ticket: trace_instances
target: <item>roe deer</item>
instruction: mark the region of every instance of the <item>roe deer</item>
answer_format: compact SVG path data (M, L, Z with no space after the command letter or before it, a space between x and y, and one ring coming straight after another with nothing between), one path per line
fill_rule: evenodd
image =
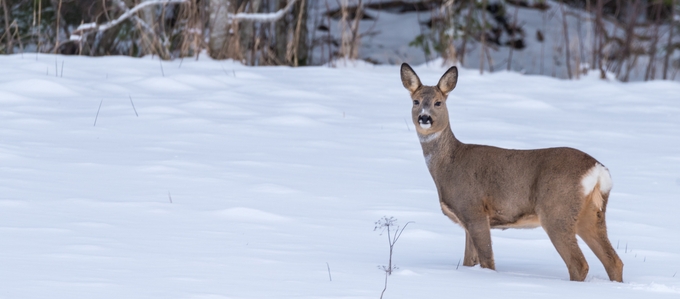
M447 96L457 85L458 69L454 66L447 70L436 86L424 86L410 66L404 63L401 67L401 80L413 100L412 119L419 137L428 169L435 183L443 213L456 223L462 226L466 233L464 266L480 265L484 268L495 269L490 232L490 228L533 228L542 226L567 266L571 280L583 281L586 277L589 267L577 243L576 234L580 236L604 265L610 280L622 282L623 264L608 240L605 218L606 207L612 184L609 170L588 154L572 148L551 148L531 150L512 150L489 146L462 143L456 138L451 130L446 102Z

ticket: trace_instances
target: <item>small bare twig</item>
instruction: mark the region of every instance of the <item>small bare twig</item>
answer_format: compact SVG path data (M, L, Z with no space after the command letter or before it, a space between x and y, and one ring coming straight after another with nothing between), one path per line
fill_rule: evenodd
M332 281L331 273L329 264L330 263L326 262L329 276L329 281Z
M131 97L131 95L129 95L130 101L134 111L137 117L138 117L138 114L136 110L135 106Z
M168 191L168 195L170 203L173 203L172 198L170 192L171 191Z
M162 59L163 58L159 57L159 61L160 67L162 74L163 78L164 76L164 71L162 63Z
M96 124L98 117L103 101L102 99L100 102L100 104L96 115L93 126L96 126Z

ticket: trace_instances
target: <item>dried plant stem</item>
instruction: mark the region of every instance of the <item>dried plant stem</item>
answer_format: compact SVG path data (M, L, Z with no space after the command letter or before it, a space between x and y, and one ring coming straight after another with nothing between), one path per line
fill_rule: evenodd
M397 220L392 217L385 216L376 222L376 226L374 230L383 229L383 231L387 231L389 248L389 257L388 266L382 266L382 269L385 273L385 278L384 287L381 293L380 299L382 299L385 292L387 288L388 278L396 268L392 262L393 250L396 243L398 241L404 230L411 222L408 222L401 228L396 224ZM392 227L397 226L393 233L392 231Z
M387 288L388 281L388 277L389 275L386 271L385 274L384 288L381 293L380 298L381 299L382 299L385 292Z
M328 58L327 62L328 62L329 67L332 66L332 41L331 28L332 24L330 15L327 14L328 27L327 34L327 38ZM327 0L325 1L326 11L330 10L329 5Z
M303 13L305 8L306 0L301 0L300 10L298 14L297 22L295 31L295 35L293 43L293 66L297 67L299 62L298 61L298 51L300 36L300 34L302 22L304 22L307 20L302 20Z
M673 52L671 49L673 34L675 24L675 6L678 5L676 1L672 1L671 4L670 28L670 29L668 37L666 50L666 54L664 58L664 63L662 75L663 80L665 80L669 77L667 77L669 61L670 57Z
M659 36L659 23L660 19L661 9L662 8L661 3L657 3L656 7L656 11L654 25L654 29L653 40L650 52L649 62L645 74L645 81L654 79L656 71L655 65L656 63L656 52Z
M544 62L545 46L546 42L544 37L541 43L540 65L540 70L541 68L540 74L543 75L544 71ZM546 26L547 20L547 15L545 11L543 11L542 16L543 33L541 34L545 35L547 32L547 24Z
M38 40L38 46L36 50L36 59L36 61L38 56L37 55L40 51L41 45L41 27L42 7L42 1L37 1L38 3L38 25L37 23L38 28L38 32L37 36Z
M483 0L482 3L482 7L481 14L482 12L481 39L480 60L480 65L479 69L481 75L484 71L484 57L486 45L486 14L487 0Z
M135 106L131 97L131 95L129 95L130 101L134 111L137 117L138 117L138 114L136 110Z
M62 0L59 0L58 4L58 8L56 14L56 24L55 37L55 41L54 54L57 54L59 46L59 39L61 11L62 4Z
M511 70L512 62L514 47L515 39L514 41L515 36L515 32L517 25L518 14L519 6L517 5L516 4L515 9L514 16L511 34L511 40L510 38L511 45L510 45L507 69L509 71Z
M101 99L100 104L98 108L98 111L97 111L93 126L96 126L96 124L100 110L103 103L103 99L102 101Z
M330 267L328 262L326 262L327 266L327 268L329 276L329 281L332 281L332 279Z
M471 29L472 15L474 10L472 5L471 4L468 8L468 14L466 19L466 24L463 35L463 40L461 48L461 53L460 60L461 66L464 66L464 61L466 52L467 42L471 33Z

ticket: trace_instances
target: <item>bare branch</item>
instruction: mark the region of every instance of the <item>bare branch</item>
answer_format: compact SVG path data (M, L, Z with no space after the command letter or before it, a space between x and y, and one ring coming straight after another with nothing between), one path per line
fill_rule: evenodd
M395 236L393 244L397 244L396 243L406 227L407 227L408 224L413 223L415 222L413 221L409 221L402 227L398 234L395 234ZM399 229L398 227L397 229Z

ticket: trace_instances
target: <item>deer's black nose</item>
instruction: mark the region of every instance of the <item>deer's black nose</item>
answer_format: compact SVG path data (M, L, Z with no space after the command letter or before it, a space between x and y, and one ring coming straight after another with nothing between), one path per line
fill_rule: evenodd
M418 118L419 123L422 124L429 124L431 125L433 121L430 115L420 115Z

